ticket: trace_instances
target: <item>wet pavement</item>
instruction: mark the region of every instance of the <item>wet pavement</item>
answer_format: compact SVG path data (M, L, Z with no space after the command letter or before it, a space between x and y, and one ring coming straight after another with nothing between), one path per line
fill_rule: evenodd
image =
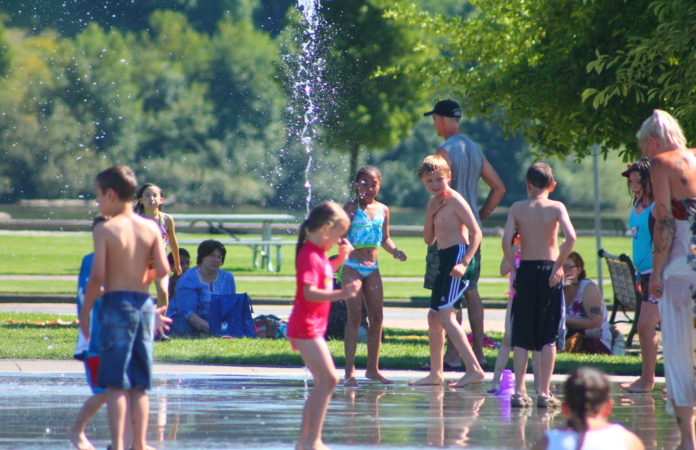
M530 447L547 428L562 426L565 422L560 412L535 408L515 409L510 407L509 400L485 393L486 382L467 389L453 390L442 387L409 387L406 382L424 374L416 371L386 371L397 383L389 386L366 382L356 388L338 387L329 406L324 432L325 442L333 448L394 448L455 447L509 449ZM157 364L155 387L150 391L151 407L148 440L157 448L177 449L220 448L291 448L298 437L302 409L312 381L302 368L269 368ZM65 436L80 407L90 394L78 364L71 361L4 361L0 364L0 448L69 448ZM614 378L612 395L615 405L612 419L635 431L645 442L647 448L670 448L677 444L678 437L674 419L665 413L660 384L651 394L626 394L617 387L618 378ZM87 433L97 447L105 448L108 443L108 426L105 409L101 409L88 427ZM554 377L553 390L559 393L563 377Z

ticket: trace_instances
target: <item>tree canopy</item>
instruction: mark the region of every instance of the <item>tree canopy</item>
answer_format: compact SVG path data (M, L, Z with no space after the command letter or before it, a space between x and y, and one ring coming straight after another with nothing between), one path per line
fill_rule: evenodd
M451 95L461 99L468 114L495 118L508 131L518 131L542 152L561 156L573 154L581 157L588 154L593 144L599 144L604 150L615 149L625 152L627 158L636 154L635 134L642 120L656 107L673 111L690 131L693 123L690 96L694 88L693 62L696 6L687 0L622 0L567 2L552 0L470 0L475 10L465 19L431 15L414 7L394 9L393 17L423 31L440 50L438 57L430 62L434 72L433 86L442 96Z

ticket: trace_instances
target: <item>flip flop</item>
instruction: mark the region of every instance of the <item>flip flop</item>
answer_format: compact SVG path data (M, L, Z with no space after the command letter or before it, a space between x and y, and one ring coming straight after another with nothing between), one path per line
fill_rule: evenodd
M511 396L511 407L529 407L532 405L532 401L531 397L517 393Z
M561 406L561 401L556 398L555 396L551 395L539 395L537 398L537 407L542 408L557 408Z

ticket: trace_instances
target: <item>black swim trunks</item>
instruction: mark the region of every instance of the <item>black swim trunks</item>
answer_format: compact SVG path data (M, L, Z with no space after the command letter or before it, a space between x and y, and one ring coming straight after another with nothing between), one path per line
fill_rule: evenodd
M433 284L433 288L431 294L431 310L435 311L449 307L460 307L459 303L464 292L469 286L469 280L475 269L475 261L468 267L467 271L461 279L454 278L450 276L450 272L455 265L461 262L467 250L467 244L460 244L444 249L438 250L439 262L438 270Z
M520 347L528 350L539 351L545 345L555 345L559 334L559 328L562 318L563 299L561 283L553 287L549 286L549 279L552 273L554 262L542 260L531 261L523 260L517 270L515 285L516 296L513 301L511 313L512 330L511 341L512 347Z

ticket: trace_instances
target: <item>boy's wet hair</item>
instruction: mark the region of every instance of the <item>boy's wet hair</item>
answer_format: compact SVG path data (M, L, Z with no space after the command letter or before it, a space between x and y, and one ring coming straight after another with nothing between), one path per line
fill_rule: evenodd
M137 180L135 174L128 166L122 165L116 165L99 173L96 177L95 182L104 194L108 189L112 189L116 194L119 200L124 201L132 201L137 187Z
M423 159L417 173L419 178L422 179L426 175L430 173L437 172L441 172L447 175L451 175L451 170L449 165L446 160L442 157L438 155L429 155Z
M211 255L217 249L221 254L222 263L224 264L226 254L226 250L223 244L219 241L210 239L211 240L205 240L200 243L197 250L197 257L196 264L200 265L204 257Z
M531 185L540 189L548 188L553 184L554 180L552 169L547 163L537 162L530 167L527 172L526 179Z

